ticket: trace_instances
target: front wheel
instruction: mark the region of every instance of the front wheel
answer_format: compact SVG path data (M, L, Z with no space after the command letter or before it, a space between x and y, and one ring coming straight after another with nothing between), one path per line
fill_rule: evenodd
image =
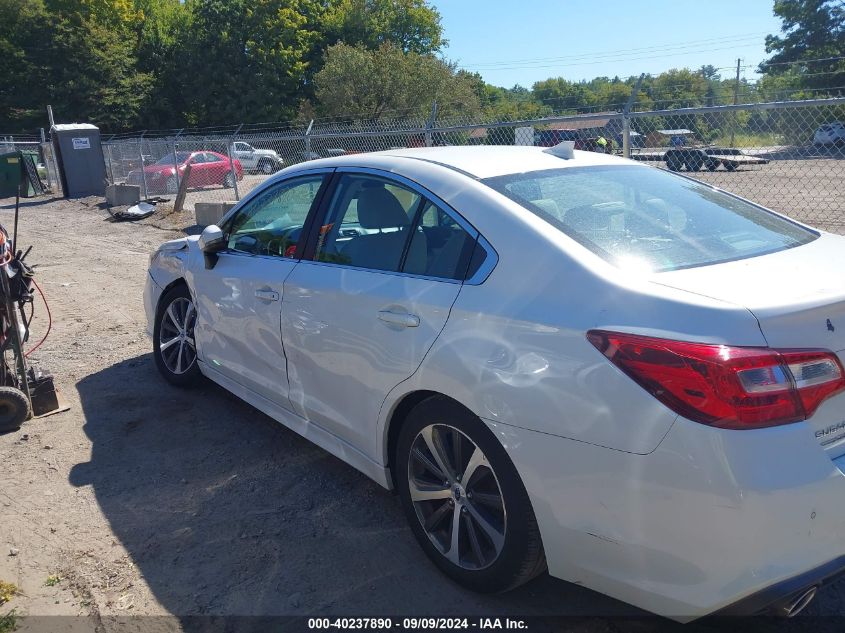
M530 501L516 470L502 446L482 421L450 399L434 396L417 405L408 416L400 432L394 461L397 487L406 516L419 543L432 561L446 574L463 585L480 592L499 592L511 589L530 580L545 570L545 559L539 532Z
M201 375L198 366L194 333L197 317L194 303L187 286L178 285L165 292L159 301L153 336L153 354L157 368L167 381L177 386L186 387L196 383Z

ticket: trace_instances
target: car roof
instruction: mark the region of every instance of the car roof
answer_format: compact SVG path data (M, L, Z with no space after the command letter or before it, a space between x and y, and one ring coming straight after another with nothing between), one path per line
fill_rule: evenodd
M359 167L383 167L386 158L393 158L417 160L435 164L454 170L475 178L483 179L502 175L552 169L606 165L639 164L612 155L576 150L570 159L561 158L547 152L542 147L485 145L481 146L455 146L397 149L368 153L354 154L311 161L298 165L305 168L352 166Z

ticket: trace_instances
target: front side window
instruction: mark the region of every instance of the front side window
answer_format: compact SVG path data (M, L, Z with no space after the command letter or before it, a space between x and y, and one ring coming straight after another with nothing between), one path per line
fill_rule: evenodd
M294 181L280 183L260 193L233 217L227 226L228 246L230 250L257 255L266 255L282 257L296 257L299 240L310 210L316 200L324 179L321 174L298 179Z
M486 178L485 184L512 199L614 265L655 272L707 265L762 255L795 247L815 240L817 234L761 208L692 180L644 166L606 166L608 167L565 168Z

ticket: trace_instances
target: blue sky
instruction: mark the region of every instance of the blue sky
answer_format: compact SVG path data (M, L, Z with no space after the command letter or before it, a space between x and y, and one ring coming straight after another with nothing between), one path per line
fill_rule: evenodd
M556 0L432 0L441 14L448 46L444 51L445 56L468 70L477 71L491 84L508 87L519 84L530 88L535 81L560 76L570 80L590 79L597 76L626 77L644 72L654 74L673 68L687 67L696 68L708 63L725 69L718 71L725 77L734 76L737 57L742 59L744 77L756 79L755 66L767 57L764 46L765 34L779 33L780 21L772 13L773 0Z

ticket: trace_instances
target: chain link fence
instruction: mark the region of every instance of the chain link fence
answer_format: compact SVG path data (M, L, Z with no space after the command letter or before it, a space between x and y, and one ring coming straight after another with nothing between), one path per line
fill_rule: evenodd
M434 111L429 118L373 121L313 121L308 126L264 125L196 130L178 130L109 138L103 144L110 182L140 185L144 197L174 195L190 162L186 209L201 201L216 202L237 200L281 168L317 158L410 147L450 145L524 145L551 146L563 141L574 141L576 149L614 153L686 174L823 229L845 233L845 98L640 112L611 112L518 121L435 120Z

